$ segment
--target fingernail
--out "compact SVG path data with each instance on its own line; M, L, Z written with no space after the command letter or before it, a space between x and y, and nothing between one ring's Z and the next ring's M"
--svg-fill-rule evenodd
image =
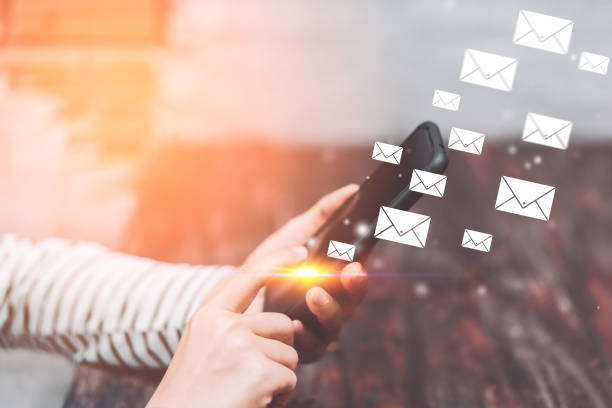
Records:
M348 270L346 271L349 276L349 290L359 292L364 288L367 277L366 273L359 263L355 263L347 266Z
M302 259L306 258L308 256L308 252L306 248L303 246L298 246L293 248L292 247L292 251Z
M356 262L352 263L351 263L345 267L345 270L348 274L356 276L359 275L363 275L362 269L360 264Z
M299 332L303 331L304 327L301 321L297 320L293 320L292 322L292 326L293 326L295 332Z
M364 272L360 271L360 272L353 274L352 279L353 283L361 284L361 283L365 281L367 276Z
M324 306L328 304L330 300L328 296L321 290L318 290L316 296L315 294L314 302L319 306Z

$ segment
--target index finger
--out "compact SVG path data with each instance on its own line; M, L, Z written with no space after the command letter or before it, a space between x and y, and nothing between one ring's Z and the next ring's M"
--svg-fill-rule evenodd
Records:
M242 313L246 310L257 294L260 289L267 284L271 277L278 273L282 273L283 269L297 264L303 261L307 258L307 251L305 247L300 246L294 248L281 250L267 256L253 263L247 265L240 269L225 282L216 293L209 298L206 304L236 313Z

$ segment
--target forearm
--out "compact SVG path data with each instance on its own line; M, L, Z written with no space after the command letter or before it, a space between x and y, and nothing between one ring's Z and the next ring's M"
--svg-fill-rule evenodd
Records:
M4 347L29 347L62 353L76 361L142 368L162 368L169 363L183 328L191 315L223 275L230 271L231 267L203 267L167 264L143 258L115 253L99 245L86 243L72 243L58 238L36 242L5 235L0 241L0 345Z

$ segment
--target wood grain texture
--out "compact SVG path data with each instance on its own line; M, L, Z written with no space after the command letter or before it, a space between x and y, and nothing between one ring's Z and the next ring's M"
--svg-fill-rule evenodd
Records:
M347 325L336 348L320 362L299 368L299 382L291 408L335 407L368 408L420 407L457 408L487 407L604 408L612 406L612 245L612 148L595 147L572 147L567 152L521 145L516 155L508 155L506 146L486 147L482 157L451 151L446 197L423 197L415 211L433 216L426 249L418 249L388 242L380 243L368 264L369 272L401 272L401 276L372 277L370 293L355 318ZM296 212L304 209L320 194L351 179L358 180L364 176L354 163L368 163L368 151L303 152L270 151L259 168L260 176L283 174L281 178L270 178L269 213L278 205ZM157 380L81 366L65 407L107 407L144 406ZM497 190L502 174L558 187L549 223L494 211ZM490 254L459 248L464 227L494 234ZM252 245L275 226L267 215L254 222ZM144 201L134 219L146 220L147 205ZM184 171L203 172L210 170L203 164ZM533 164L534 155L541 155L541 165ZM144 247L135 246L132 252L146 252ZM243 194L253 194L252 188L245 186ZM132 238L137 242L138 228L134 228ZM242 176L234 175L230 182L238 182ZM186 236L197 232L182 230ZM225 237L229 246L233 237ZM290 155L291 161L279 159Z

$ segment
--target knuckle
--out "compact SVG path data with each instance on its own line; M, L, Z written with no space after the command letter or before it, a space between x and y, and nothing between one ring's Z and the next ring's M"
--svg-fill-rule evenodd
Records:
M290 317L283 313L275 313L276 317L280 325L286 330L290 330L292 327L292 321Z
M210 319L211 321L212 314L210 309L206 307L202 307L197 310L191 317L188 323L191 329L197 332L206 327L210 324Z
M212 317L212 325L214 330L222 333L226 333L235 330L239 325L238 320L235 315L229 312L222 310L218 310Z
M252 349L254 336L249 331L245 330L237 330L229 336L224 336L227 347L233 350L240 354L245 352L247 353Z
M292 347L291 346L288 355L289 361L288 361L292 369L296 368L299 362L299 355L297 351Z
M282 342L287 344L292 345L294 341L294 332L293 323L292 319L285 314L281 313L273 313L273 318Z
M211 334L224 337L233 337L233 333L241 326L236 315L230 312L224 310L211 307L204 307L196 311L190 320L190 324L196 332Z
M296 216L289 220L285 223L284 228L292 228L299 225L304 219L305 212Z
M242 350L250 350L256 347L255 340L256 340L256 336L252 333L248 331L245 331L240 333L240 335L236 336L237 342L237 347Z
M210 324L215 332L223 332L227 330L231 327L231 319L226 314L221 311L212 314L210 320Z
M297 385L297 376L295 372L291 370L288 370L286 382L287 384L287 388L292 391L294 390Z
M251 353L244 361L244 368L245 372L250 380L256 384L259 384L265 381L267 377L266 372L266 361L264 357L258 353Z
M316 216L318 220L323 221L324 221L328 219L330 215L326 208L322 207L324 206L319 206L316 211Z
M293 331L293 325L292 320L290 317L283 313L274 313L274 318L277 324L280 331L284 333L292 333Z

